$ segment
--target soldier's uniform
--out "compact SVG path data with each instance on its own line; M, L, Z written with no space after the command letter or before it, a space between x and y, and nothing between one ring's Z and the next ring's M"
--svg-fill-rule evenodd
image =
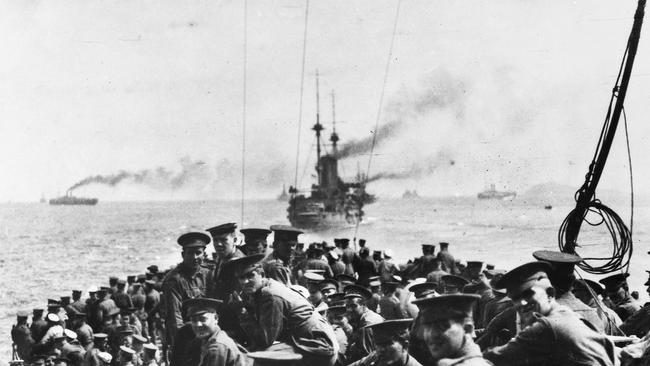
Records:
M163 284L163 300L165 307L165 323L167 331L171 339L175 338L176 331L184 325L183 315L181 310L183 301L191 298L202 297L206 295L207 281L211 272L208 268L200 266L193 268L188 267L181 262L164 277ZM179 245L186 249L199 247L204 248L210 241L209 235L197 232L190 232L180 236L177 241Z
M339 244L340 242L342 254L341 255L341 259L345 266L344 275L354 276L355 272L353 264L357 255L353 249L349 245L349 239L345 238L339 240Z
M79 290L73 290L72 293L72 299L75 300L66 307L66 311L69 313L73 312L82 313L86 313L86 302L81 299L81 294L83 293Z
M245 255L233 244L231 252L225 253L221 256L217 255L212 273L211 272L206 296L219 299L223 301L231 294L234 289L234 285L235 279L230 271L224 271L226 264L230 261L234 259L243 257ZM227 223L207 229L213 239L213 245L218 246L217 242L224 239L228 240L229 236L233 235L237 227L236 223Z
M388 320L368 326L373 332L374 341L377 346L383 344L390 345L396 341L402 343L396 338L408 339L408 326L412 323L413 319ZM408 345L402 344L403 350L399 360L387 360L384 355L374 351L367 356L349 365L350 366L368 366L383 365L389 362L393 365L398 366L421 366L421 364L413 357L408 353Z
M312 366L327 365L332 366L337 358L338 346L332 327L313 307L303 296L278 282L272 279L263 279L263 286L252 295L247 310L240 315L241 325L250 340L252 350L268 350L276 340L280 342L303 356L303 362ZM250 257L241 258L232 262L237 274L242 273L254 266L262 259L258 254Z
M117 283L117 288L116 292L112 296L112 298L118 308L123 309L130 308L134 307L130 296L127 292L126 294L125 290L126 282L120 278Z
M30 326L30 332L32 337L34 341L38 343L46 333L48 326L47 322L42 316L45 309L33 309L32 323Z
M266 254L267 246L268 248L267 238L271 231L267 229L259 228L247 228L239 230L244 236L244 245L242 246L242 250L246 255L259 254Z
M373 341L372 330L366 327L370 325L376 324L384 321L385 319L375 312L366 307L358 319L350 319L350 324L354 331L349 335L348 340L349 343L348 352L346 356L348 361L356 361L370 354L375 349ZM349 285L343 290L345 291L346 307L351 305L352 299L359 298L365 303L370 297L370 292L366 289L357 285Z
M291 262L291 257L290 253L292 249L296 244L299 236L303 231L289 226L279 225L273 225L269 228L274 232L274 251L263 260L263 268L267 277L275 280L288 286L295 282L290 266ZM289 253L280 254L280 250L288 251Z
M449 243L445 242L439 242L440 249L436 257L441 261L441 268L445 271L452 275L458 274L458 269L457 271L455 259L451 253L449 253L448 249Z

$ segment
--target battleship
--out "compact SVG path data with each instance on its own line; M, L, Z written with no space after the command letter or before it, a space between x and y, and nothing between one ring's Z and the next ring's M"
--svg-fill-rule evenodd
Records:
M516 198L516 192L512 191L497 191L494 184L491 184L490 189L477 194L478 199L484 199L505 200L510 200Z
M283 183L283 188L281 194L277 196L277 200L280 201L286 201L289 197L288 193L287 193L285 185Z
M420 197L415 189L413 190L412 191L407 189L402 195L402 199L419 199Z
M292 226L303 229L317 230L348 225L358 225L363 219L364 213L363 209L364 205L375 201L375 196L367 193L366 188L367 177L358 172L353 182L345 182L338 176L338 153L337 146L339 138L336 132L335 121L333 121L333 128L330 137L331 147L330 151L323 154L321 139L321 131L325 129L320 122L319 112L317 111L316 122L312 128L316 136L316 149L317 153L316 164L317 184L313 184L308 191L301 191L290 185L289 192L290 196L288 210L288 219ZM334 100L332 104L334 110Z
M95 205L99 202L97 198L88 198L78 197L72 196L72 191L67 189L65 196L54 198L49 200L49 205Z

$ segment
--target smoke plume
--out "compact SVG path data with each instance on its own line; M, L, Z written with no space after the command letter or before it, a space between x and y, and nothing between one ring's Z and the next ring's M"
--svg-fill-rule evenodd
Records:
M355 156L371 152L373 141L373 134L375 141L375 148L381 144L395 133L402 122L395 120L380 126L376 132L365 138L358 140L353 140L345 144L339 148L337 156L340 160L347 157Z

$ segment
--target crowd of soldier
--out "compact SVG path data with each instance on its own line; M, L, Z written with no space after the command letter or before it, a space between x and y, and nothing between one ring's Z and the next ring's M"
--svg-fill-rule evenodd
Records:
M370 251L362 238L354 249L347 238L305 246L298 240L301 230L277 224L269 229L241 229L244 238L242 243L234 223L225 224L199 232L189 232L178 237L183 262L164 272L151 265L146 274L128 277L126 281L110 277L109 286L89 292L89 299L81 299L81 291L73 291L73 296L49 301L45 318L42 309L35 309L31 325L27 325L27 314L20 313L12 335L18 357L31 365L143 365L200 366L260 364L349 365L548 365L617 365L623 362L640 364L648 359L646 334L650 329L650 306L642 307L630 294L625 273L611 275L598 282L576 278L575 266L583 261L578 255L548 251L536 251L533 260L507 272L479 261L460 262L451 255L445 242L435 254L436 245L422 244L422 256L401 265L394 263L392 250ZM214 246L213 258L206 259L206 246ZM269 251L266 239L272 232L275 238Z

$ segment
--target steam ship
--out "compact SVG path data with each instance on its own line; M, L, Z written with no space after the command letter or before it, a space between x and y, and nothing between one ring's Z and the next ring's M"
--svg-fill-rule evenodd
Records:
M484 199L505 200L510 200L516 198L516 192L512 191L497 191L494 184L491 184L490 189L477 194L478 199Z
M365 175L358 172L354 182L345 182L338 176L338 153L337 146L339 139L335 129L335 120L330 138L331 144L331 151L323 153L321 146L321 132L324 128L320 122L318 107L318 91L317 94L317 107L316 122L312 128L316 136L316 143L317 157L315 171L316 169L318 183L312 185L309 190L301 191L291 185L289 191L290 197L288 210L288 218L292 226L303 229L318 230L334 227L359 224L363 219L363 205L374 202L375 196L367 193L365 189L367 180ZM332 93L332 105L334 110L334 97Z
M88 198L78 197L72 196L72 191L67 189L66 194L67 195L56 198L50 199L49 202L50 205L95 205L99 202L97 198Z

